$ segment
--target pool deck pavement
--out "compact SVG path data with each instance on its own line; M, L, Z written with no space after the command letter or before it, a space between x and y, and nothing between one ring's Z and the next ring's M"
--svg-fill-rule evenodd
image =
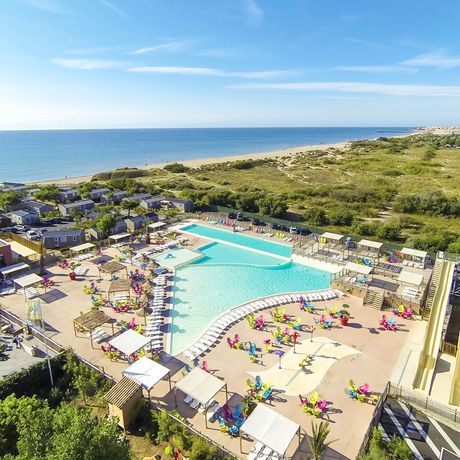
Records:
M313 346L327 339L337 342L357 352L343 356L339 361L333 356L323 358L333 360L332 366L319 369L324 376L316 387L322 397L333 403L326 417L331 423L331 439L337 439L328 451L329 458L355 458L372 415L374 406L353 401L344 393L350 378L359 384L368 383L372 391L381 392L390 378L406 341L410 341L411 331L420 322L415 320L403 320L401 330L397 332L382 331L378 326L382 312L361 306L361 298L348 297L319 303L321 307L349 304L352 317L348 326L335 328L329 331L318 329L313 336ZM83 285L95 280L102 291L107 291L109 280L98 281L98 272L96 266L90 262L82 262L90 270L84 280L70 281L67 271L55 266L49 268L50 276L56 283L55 287L42 297L42 307L48 335L63 346L72 348L80 355L117 379L121 378L121 372L129 365L125 362L111 362L95 343L95 349L91 348L90 339L80 334L75 338L72 322L82 311L89 311L91 297L83 293ZM239 334L243 342L252 341L261 349L263 339L269 338L269 332L250 330L244 318L228 329L220 341L201 360L206 360L212 373L227 382L230 393L230 407L235 407L246 393L246 380L252 376L269 371L276 377L278 358L275 354L262 354L256 363L250 364L247 351L229 349L225 338ZM183 396L178 392L178 411L193 427L227 448L241 458L246 458L246 454L240 454L239 441L219 432L216 421L206 430L203 415L182 402ZM300 424L303 431L311 434L311 418L301 411L298 396L290 394L275 385L274 397L268 403L275 410ZM159 406L174 409L174 395L166 381L162 381L151 392L152 401ZM162 352L162 363L173 370L172 383L177 382L182 376L180 371L185 364L192 364L181 355L174 358ZM2 304L20 317L25 318L24 298L21 293L2 298ZM313 324L313 315L301 312L297 303L284 306L287 313L299 317L307 324ZM297 353L309 352L310 334L302 333ZM284 359L287 367L294 363L292 347L282 346L287 354L282 360L281 376L286 371L282 368ZM120 314L110 311L109 315L117 320L129 321L134 315L138 323L144 321L133 314ZM189 238L188 248L194 248L204 243L202 238ZM109 257L114 257L120 252L112 247L103 251ZM293 455L298 445L293 441L287 455ZM302 395L308 394L315 384L306 385ZM243 446L246 453L252 444L245 440ZM302 443L303 457L308 449L306 441ZM224 403L224 395L220 394L217 399ZM301 459L298 451L294 458ZM128 270L136 268L128 265ZM268 312L262 312L268 318ZM109 331L111 327L103 327Z

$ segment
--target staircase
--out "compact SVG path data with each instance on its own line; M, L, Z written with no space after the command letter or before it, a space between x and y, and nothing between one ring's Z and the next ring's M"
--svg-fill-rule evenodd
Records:
M428 319L430 315L436 290L439 284L440 275L441 275L443 260L441 259L436 259L431 278L430 285L425 304L423 311L423 319Z
M363 301L363 305L379 310L383 309L382 308L383 303L384 299L384 294L382 290L376 291L368 289L364 297Z

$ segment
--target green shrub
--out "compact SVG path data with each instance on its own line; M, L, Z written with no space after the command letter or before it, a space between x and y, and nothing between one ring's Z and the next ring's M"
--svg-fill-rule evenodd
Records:
M163 170L164 169L167 171L174 173L185 173L191 170L190 169L190 168L182 164L182 163L175 162L164 166Z
M313 207L311 208L310 208L305 212L304 217L307 223L314 226L323 226L328 225L329 221L325 210L319 207Z

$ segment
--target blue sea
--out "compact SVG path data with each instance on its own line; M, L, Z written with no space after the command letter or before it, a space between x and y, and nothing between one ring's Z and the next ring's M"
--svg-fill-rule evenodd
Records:
M411 132L415 128L387 127L360 128L356 127L336 128L202 128L79 130L17 131L0 131L0 181L32 182L36 181L86 175L118 168L141 166L149 164L252 153L302 146L365 139L404 134Z

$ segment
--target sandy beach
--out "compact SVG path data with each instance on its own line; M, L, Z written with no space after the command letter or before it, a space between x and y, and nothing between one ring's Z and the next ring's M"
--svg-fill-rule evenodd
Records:
M323 151L331 149L335 149L342 150L348 148L351 142L339 142L341 143L323 144L295 147L284 149L271 151L219 157L200 158L188 160L176 161L192 168L197 168L205 164L222 163L232 161L254 159L264 159L282 157L291 157L298 154L303 154L315 151ZM40 181L33 182L42 185L52 184L63 185L75 185L89 181L96 174L101 171L95 171L93 175L89 175L72 177L67 177L59 179ZM171 162L150 164L137 167L140 169L147 170L155 168L162 168Z

